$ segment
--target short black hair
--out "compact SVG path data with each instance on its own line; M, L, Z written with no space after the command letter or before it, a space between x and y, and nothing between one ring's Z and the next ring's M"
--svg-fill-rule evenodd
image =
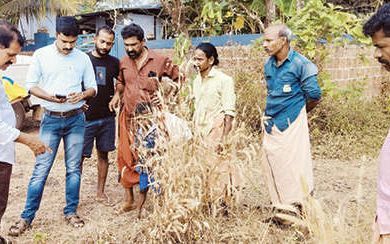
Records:
M79 26L75 17L71 16L62 16L56 18L56 31L57 33L61 33L66 36L72 36L76 37L79 35L80 31Z
M363 31L366 36L372 36L377 32L381 30L385 33L385 36L389 37L390 35L390 4L388 3L389 4L384 4L364 25L363 27Z
M214 59L213 66L216 65L220 64L219 63L218 55L216 47L212 44L207 42L202 42L204 43L200 43L196 48L204 52L207 58L213 57Z
M123 39L126 39L130 37L134 37L135 35L139 41L143 41L144 39L144 32L142 28L139 25L132 23L126 26L122 29L121 34Z
M25 40L22 36L20 32L17 28L6 21L1 19L0 20L0 46L1 44L4 48L8 48L13 40L16 40L19 44L19 45L23 47L25 42Z
M106 25L102 25L104 26L99 27L96 32L96 36L98 36L102 30L103 31L104 31L111 35L113 35L115 39L115 33L112 28Z

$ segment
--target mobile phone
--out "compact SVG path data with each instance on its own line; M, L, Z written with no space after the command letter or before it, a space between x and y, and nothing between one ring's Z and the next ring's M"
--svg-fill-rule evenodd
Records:
M151 71L148 73L148 77L156 77L157 75L157 73L153 71Z
M59 99L64 99L68 97L65 95L55 94L55 97Z

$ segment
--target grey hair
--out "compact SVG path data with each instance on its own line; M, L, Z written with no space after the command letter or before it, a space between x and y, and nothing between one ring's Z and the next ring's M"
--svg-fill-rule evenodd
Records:
M286 37L287 41L290 42L293 38L293 34L291 30L286 26L282 26L282 27L279 32L279 37Z

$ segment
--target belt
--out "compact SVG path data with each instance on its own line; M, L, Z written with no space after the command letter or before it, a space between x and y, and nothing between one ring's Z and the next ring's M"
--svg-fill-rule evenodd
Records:
M62 112L52 111L45 109L45 113L50 116L54 116L64 118L68 118L84 112L85 111L81 108L77 108L79 109L70 110L65 112Z

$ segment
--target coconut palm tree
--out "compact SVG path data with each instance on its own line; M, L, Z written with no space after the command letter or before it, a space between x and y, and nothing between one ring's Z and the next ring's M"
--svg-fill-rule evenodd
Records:
M82 0L19 0L0 0L0 17L4 18L11 21L13 23L17 23L21 16L26 16L27 22L28 19L33 17L37 19L44 17L48 13L56 13L62 15L71 15L76 14L78 8L82 2Z

